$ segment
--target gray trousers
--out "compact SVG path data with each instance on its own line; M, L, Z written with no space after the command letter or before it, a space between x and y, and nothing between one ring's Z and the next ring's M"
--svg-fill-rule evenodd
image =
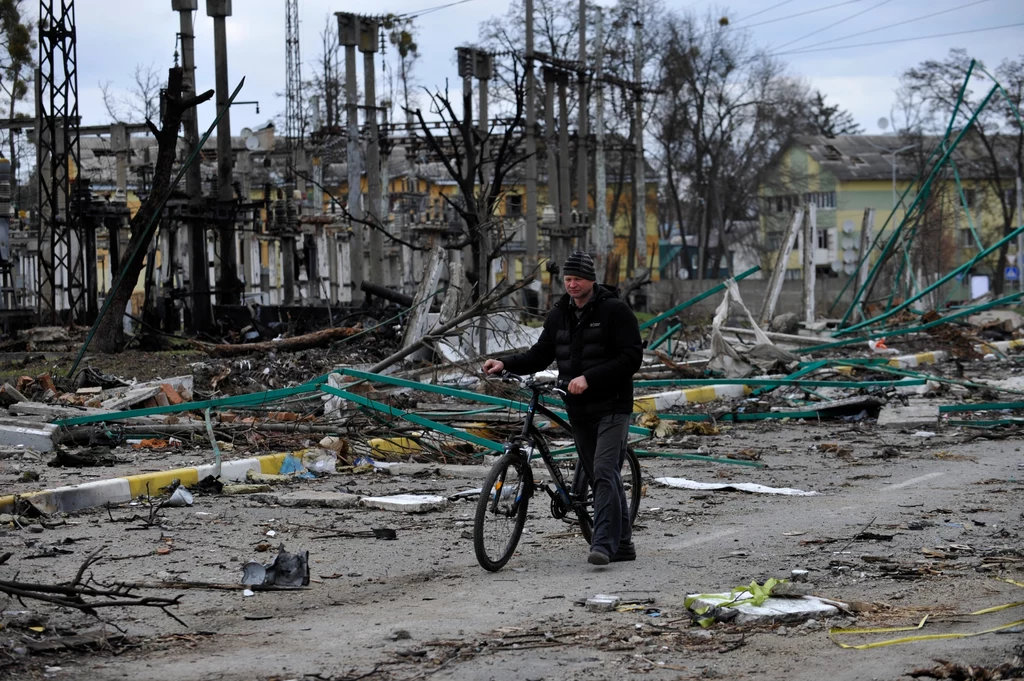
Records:
M592 470L593 477L590 481L594 491L594 520L592 548L599 549L611 557L616 554L620 546L631 542L631 522L621 472L626 453L629 419L629 414L611 414L595 419L572 418L571 423L578 453L589 478ZM578 472L576 477L578 483L581 477Z

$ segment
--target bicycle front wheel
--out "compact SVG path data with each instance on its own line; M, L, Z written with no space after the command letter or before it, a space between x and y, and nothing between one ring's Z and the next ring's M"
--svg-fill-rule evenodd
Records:
M532 475L529 464L520 450L511 450L503 455L493 466L484 481L477 505L474 523L474 548L478 561L483 568L489 571L499 571L511 558L519 541L526 519L529 499L532 493Z

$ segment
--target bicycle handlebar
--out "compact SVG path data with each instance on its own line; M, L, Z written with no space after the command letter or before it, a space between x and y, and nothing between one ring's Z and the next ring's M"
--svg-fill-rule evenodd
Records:
M564 381L558 381L553 383L547 382L539 382L534 379L525 377L503 370L499 375L500 379L515 381L537 393L552 393L564 397L567 393L566 389L567 385Z

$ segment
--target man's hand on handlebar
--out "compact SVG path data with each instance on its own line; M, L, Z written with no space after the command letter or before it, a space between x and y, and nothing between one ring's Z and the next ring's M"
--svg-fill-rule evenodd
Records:
M487 359L484 363L482 367L483 372L490 375L499 373L504 370L504 364L501 360L493 359Z

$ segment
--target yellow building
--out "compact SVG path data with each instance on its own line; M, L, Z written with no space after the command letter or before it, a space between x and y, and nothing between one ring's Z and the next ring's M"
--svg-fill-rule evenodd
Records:
M926 159L941 139L936 137L858 136L796 136L761 175L759 186L761 231L763 236L762 267L772 269L796 208L816 206L817 242L814 246L818 276L848 278L861 260L861 232L867 207L875 210L872 238L884 229L883 239L888 237L914 204L922 182L914 182L924 168L926 176L933 164ZM909 255L915 274L925 280L944 274L998 240L1008 223L1003 208L1009 206L1012 223L1015 171L1009 156L1006 168L999 168L1003 183L997 187L984 149L977 137L966 135L912 214L920 216L904 231L915 232ZM1006 272L996 254L974 268L973 273L988 275L994 282ZM798 240L787 264L786 278L801 279L802 237Z

